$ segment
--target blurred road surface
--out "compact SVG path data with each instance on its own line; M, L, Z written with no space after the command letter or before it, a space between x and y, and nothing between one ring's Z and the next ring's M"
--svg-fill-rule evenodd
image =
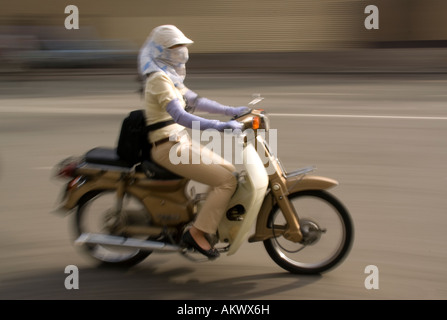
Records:
M71 155L79 155L93 147L115 145L122 119L129 111L142 106L134 77L126 75L108 76L67 76L23 77L0 81L0 299L161 299L312 300L447 299L447 283L445 275L447 264L447 198L445 194L447 187L447 77L443 75L261 75L190 75L186 83L200 94L229 105L246 105L254 93L260 93L265 99L260 105L271 114L272 127L278 129L278 155L287 169L292 170L309 165L317 165L317 174L337 179L341 184L331 191L347 206L352 215L355 227L355 243L349 256L338 268L319 276L299 276L289 274L271 261L261 243L246 244L233 256L224 256L213 262L195 263L175 254L153 254L136 267L125 271L99 269L71 244L70 218L53 214L63 184L51 178L52 168L58 161ZM67 290L64 285L65 269L69 264L79 267L79 289ZM378 289L367 289L365 269L372 264L378 268Z

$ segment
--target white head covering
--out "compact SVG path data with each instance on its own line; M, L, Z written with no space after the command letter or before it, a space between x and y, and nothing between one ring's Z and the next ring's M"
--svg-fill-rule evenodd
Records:
M169 48L175 45L183 44L188 45L194 42L188 38L176 27L172 25L162 25L153 29L140 51L138 58L138 68L141 75L144 76L152 72L162 71L165 72L178 88L184 88L183 82L186 76L186 68L185 64L188 59L188 54L187 49L183 52L184 58L179 60L174 57L178 55L178 53Z

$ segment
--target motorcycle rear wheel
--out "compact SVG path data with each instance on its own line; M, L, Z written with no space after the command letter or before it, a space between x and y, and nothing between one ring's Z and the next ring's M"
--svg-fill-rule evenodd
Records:
M263 241L265 248L269 255L276 264L288 271L295 274L319 274L332 269L341 263L348 254L352 245L354 233L353 224L349 213L342 203L327 191L319 190L308 190L290 194L288 198L299 216L301 230L304 236L302 243L296 243L288 240L281 236L277 236L279 228L287 226L285 219L277 205L271 210L268 221L268 225L273 231L274 236Z
M115 208L116 202L116 195L115 191L96 191L85 195L80 201L77 210L75 218L75 232L78 237L83 233L98 233L121 236L127 236L124 234L117 234L106 228L106 221L108 213ZM110 246L94 244L85 244L81 246L87 254L92 257L103 266L131 267L139 263L149 256L153 252L130 248L122 248L114 246ZM140 201L132 196L126 195L123 204L123 209L132 213L132 219L144 220L149 218L146 210Z

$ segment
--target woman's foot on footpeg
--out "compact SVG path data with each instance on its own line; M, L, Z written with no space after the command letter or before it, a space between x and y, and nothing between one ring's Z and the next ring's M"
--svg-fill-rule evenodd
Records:
M183 243L184 243L191 247L195 249L202 254L206 256L210 259L215 259L219 257L220 255L217 249L213 248L207 249L203 249L196 241L191 234L190 230L187 230L183 235L182 239Z

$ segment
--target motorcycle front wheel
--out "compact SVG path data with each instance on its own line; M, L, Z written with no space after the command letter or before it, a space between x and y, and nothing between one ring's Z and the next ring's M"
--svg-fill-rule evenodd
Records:
M348 254L352 245L354 233L352 220L347 210L341 202L327 191L319 190L308 190L290 194L288 198L298 215L303 238L300 243L290 241L281 236L279 230L286 228L287 224L283 214L277 205L271 210L268 221L268 227L272 229L272 237L263 241L265 248L269 255L276 264L289 272L297 274L319 274L334 268L341 263Z
M116 192L112 191L99 191L89 193L82 198L79 203L75 218L75 230L77 237L84 233L93 233L120 236L127 236L127 235L114 232L111 226L115 215L113 213L116 208ZM145 251L133 248L123 248L115 246L94 244L84 244L82 247L86 253L92 257L103 266L131 267L139 263L147 257L153 251ZM139 223L147 223L149 216L142 203L137 198L127 194L123 200L122 209L123 215L128 222ZM142 239L148 239L145 235Z

